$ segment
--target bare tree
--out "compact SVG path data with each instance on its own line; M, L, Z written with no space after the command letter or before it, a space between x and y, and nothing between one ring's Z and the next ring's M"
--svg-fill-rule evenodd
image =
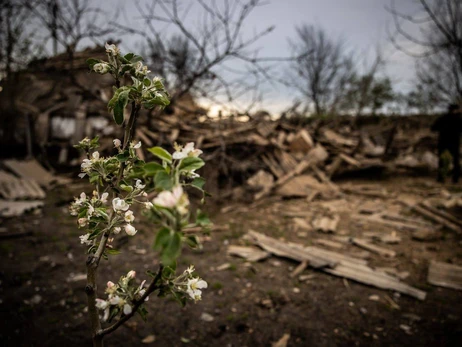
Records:
M165 83L172 95L171 101L174 105L178 99L189 93L195 98L201 97L223 105L238 99L247 99L248 110L259 98L259 83L264 80L274 81L271 69L274 62L287 60L289 58L259 58L255 44L258 40L272 31L274 27L267 27L246 38L243 32L245 23L251 13L264 2L260 0L231 1L227 0L213 1L180 2L175 0L153 0L143 6L137 2L137 7L143 22L143 29L118 24L119 28L128 33L141 35L147 44L146 55L150 57L149 65L153 67L154 72L165 77Z
M46 30L47 34L45 38L44 43L51 39L53 43L53 54L57 54L60 47L66 51L69 55L72 58L78 44L85 39L89 39L99 44L99 40L103 37L111 33L111 28L106 17L107 15L101 8L93 6L90 0L22 0L22 2L34 16L38 25Z
M292 86L295 87L308 103L314 107L314 113L317 115L336 112L340 104L343 99L354 74L354 67L351 55L347 53L341 41L332 40L323 29L312 25L304 25L296 29L298 37L296 41L290 41L294 56L297 56L291 67Z
M30 59L37 53L36 47L33 42L34 36L34 32L30 26L31 22L31 14L23 5L19 0L5 0L0 3L0 80L3 76L6 80L11 73L25 66Z
M371 65L365 68L365 72L363 74L353 73L346 92L340 107L342 111L351 113L360 116L366 111L374 114L386 104L392 101L394 101L395 97L390 79L387 77L380 77L379 74L385 63L379 51L375 59Z
M388 10L393 16L395 31L391 36L393 42L398 48L411 55L420 58L417 62L417 77L420 88L432 89L425 93L430 94L440 102L457 102L462 103L462 0L417 0L418 7L415 14L406 14L396 8L395 1L391 0ZM418 48L419 53L405 48L405 42L409 43Z

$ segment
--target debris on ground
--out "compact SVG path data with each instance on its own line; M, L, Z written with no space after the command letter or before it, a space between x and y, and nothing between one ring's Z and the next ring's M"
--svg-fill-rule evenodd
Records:
M462 290L462 266L459 266L433 260L430 263L427 280L431 284L444 287L455 289Z

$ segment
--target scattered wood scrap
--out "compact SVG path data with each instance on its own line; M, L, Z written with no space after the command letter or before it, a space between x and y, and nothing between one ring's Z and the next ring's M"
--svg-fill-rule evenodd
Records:
M28 211L34 210L34 209L42 207L44 205L43 201L16 201L0 200L0 215L3 217L12 217L19 216L23 214Z
M251 262L255 262L268 258L270 255L270 253L266 252L254 247L249 247L230 245L228 248L227 252L229 255L233 255L241 257Z
M366 250L382 256L389 257L391 258L396 256L396 252L373 244L365 240L357 238L351 238L351 242L355 245Z
M330 274L349 279L365 284L377 287L383 289L393 290L416 298L420 300L424 300L426 296L425 292L401 282L397 278L388 275L380 271L376 271L368 266L366 261L315 247L305 247L299 244L283 242L254 231L249 231L246 238L263 249L275 255L284 257L301 262L306 261L309 266L317 268Z
M27 160L16 160L12 159L3 161L3 164L9 169L22 178L35 181L42 186L48 187L54 182L66 182L67 180L61 178L53 175L42 167L35 159Z
M460 290L462 290L462 266L459 266L442 262L436 261L431 261L430 264L427 280L429 283L438 286L445 287Z
M321 216L314 219L312 223L315 230L320 231L326 233L335 233L337 228L338 223L340 219L341 218L337 215L332 216L334 217L325 216Z
M36 199L44 199L46 195L45 193L35 180L30 180L20 179L6 173L2 171L2 175L0 175L0 195L9 200Z
M429 242L434 241L441 240L442 236L441 232L434 230L417 230L412 233L412 239L419 241Z
M437 223L442 225L447 228L459 234L462 234L462 227L447 218L442 216L441 214L437 214L432 211L428 210L428 206L417 204L411 206L411 209L415 212Z

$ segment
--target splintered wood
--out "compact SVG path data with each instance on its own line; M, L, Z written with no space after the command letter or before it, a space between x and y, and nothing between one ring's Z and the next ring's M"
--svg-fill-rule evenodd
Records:
M395 277L388 275L384 272L375 270L367 265L367 261L355 258L335 252L315 247L305 247L299 244L285 242L275 239L254 231L249 231L245 238L270 253L278 256L288 258L302 263L297 273L303 268L305 261L308 266L316 268L333 275L349 279L378 288L392 290L414 297L420 300L424 300L426 296L425 292L404 283Z
M460 290L462 290L462 266L459 266L442 262L435 261L431 261L430 265L427 279L429 283L434 285L444 287Z
M266 252L254 247L250 247L238 246L230 245L228 248L227 252L229 255L233 255L241 257L251 262L255 262L268 258L270 255L270 253Z

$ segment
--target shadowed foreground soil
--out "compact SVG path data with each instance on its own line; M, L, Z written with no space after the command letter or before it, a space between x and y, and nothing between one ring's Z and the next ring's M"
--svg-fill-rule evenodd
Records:
M310 245L317 237L330 238L313 231L305 234L294 228L292 220L283 215L286 210L306 211L309 217L323 209L320 201L309 204L305 200L269 201L249 210L244 204L225 206L225 212L214 212L213 221L225 230L213 232L209 238L205 238L203 250L199 252L184 249L179 265L180 271L190 264L195 264L197 271L209 284L201 302L180 308L176 302L151 297L147 307L149 312L147 324L137 317L105 340L107 346L138 346L146 336L155 335L154 346L268 346L277 341L286 333L290 333L289 346L462 346L462 292L432 286L426 283L428 260L434 259L462 265L462 246L459 238L448 232L442 241L427 243L412 241L408 232L398 232L402 239L399 245L383 245L397 252L397 257L389 260L372 255L369 263L373 266L394 267L411 275L404 281L428 292L427 299L422 301L359 284L309 269L303 272L309 279L290 278L289 273L297 264L289 260L272 257L261 262L250 264L241 259L226 256L227 244L246 244L241 238L250 228L271 236ZM86 187L75 184L50 191L43 213L2 221L2 226L13 231L31 231L32 235L0 240L1 270L0 274L1 346L91 346L86 309L85 280L70 281L74 276L85 273L85 255L74 220L67 215L67 203ZM145 270L157 268L151 246L154 235L147 224L138 223L139 233L133 238L119 236L115 243L123 253L112 257L110 262L103 261L99 277L100 294L107 280L117 280L120 275L132 269L137 270L137 279L145 279ZM339 203L341 220L339 228L340 234L356 236L365 228L350 219L348 208L372 202L389 206L391 201L348 195ZM424 179L396 179L377 183L392 193L401 194L406 189L418 199ZM214 319L208 322L200 318L205 312ZM219 271L215 268L229 262L228 269ZM350 245L341 252L359 251ZM371 300L370 295L378 295L378 301Z

